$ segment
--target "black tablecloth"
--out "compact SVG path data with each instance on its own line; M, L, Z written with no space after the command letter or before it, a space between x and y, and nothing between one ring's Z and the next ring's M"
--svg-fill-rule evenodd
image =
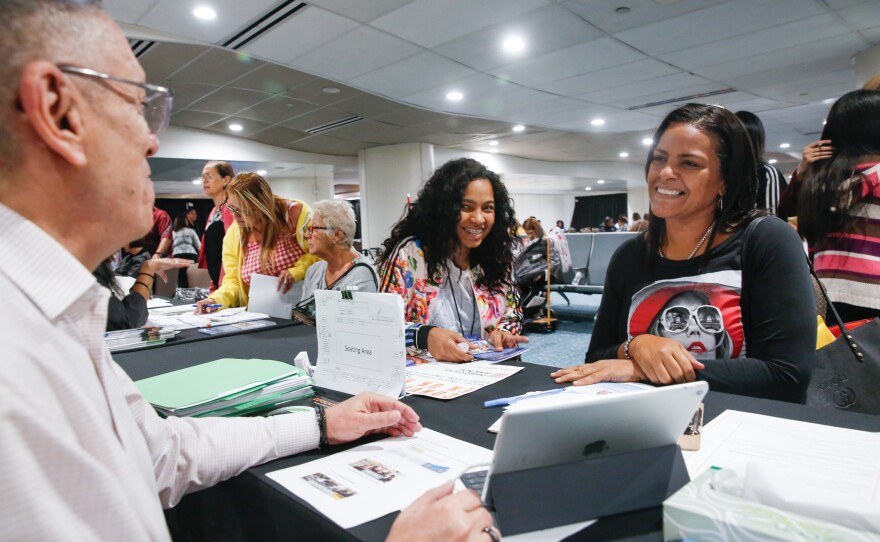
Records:
M165 513L175 540L383 540L396 513L345 531L264 475L269 472L308 462L346 448L332 447L278 460L254 468L213 488L186 496L177 507ZM191 342L164 348L115 354L114 359L136 380L224 357L261 358L274 359L291 363L298 352L307 351L313 364L317 358L317 343L314 327L297 326L273 329L235 336L217 337L209 341ZM414 396L403 400L418 412L425 427L488 448L493 448L495 436L486 430L501 414L500 408L486 409L482 405L485 400L556 387L548 375L552 368L510 361L524 370L496 384L451 401L444 401ZM731 409L862 430L880 431L880 417L809 408L805 406L710 392L705 399L705 418L707 422L725 410ZM662 512L660 506L604 519L574 535L568 540L662 540ZM363 439L348 447L365 443Z

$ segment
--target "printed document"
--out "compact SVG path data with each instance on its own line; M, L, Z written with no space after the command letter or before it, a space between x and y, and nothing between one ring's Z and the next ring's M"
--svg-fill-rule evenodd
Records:
M275 318L291 319L293 306L301 299L303 281L295 282L288 292L283 295L277 288L279 277L259 274L252 274L250 285L248 311L266 314Z
M495 383L520 371L522 367L492 364L488 362L456 363L447 363L433 362L406 367L406 394L411 395L422 395L439 399L453 399Z
M426 491L460 475L467 466L491 462L492 451L425 428L413 437L389 438L361 446L301 465L269 473L267 476L310 504L340 526L348 529L405 508Z
M397 295L345 291L317 290L315 294L318 347L318 361L314 376L315 385L351 394L367 391L375 392L394 398L400 397L403 391L406 356L404 335L403 300Z

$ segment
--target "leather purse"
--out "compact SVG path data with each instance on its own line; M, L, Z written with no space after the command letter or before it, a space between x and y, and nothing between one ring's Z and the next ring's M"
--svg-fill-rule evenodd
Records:
M839 326L841 333L839 337L816 352L816 359L807 393L806 405L811 406L833 408L840 410L880 415L880 319L875 319L855 329L847 328L831 302L824 287L817 278L819 290L827 303L827 315L830 322ZM810 274L816 276L810 260Z

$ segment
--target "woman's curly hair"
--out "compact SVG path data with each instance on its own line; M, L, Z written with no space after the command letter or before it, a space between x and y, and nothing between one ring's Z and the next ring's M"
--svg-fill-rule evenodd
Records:
M492 185L495 207L495 221L488 235L479 246L470 252L470 264L482 267L484 286L496 291L503 285L510 285L513 254L514 237L510 233L515 224L514 210L506 188L498 175L476 160L463 158L450 161L438 168L420 191L416 200L405 215L392 229L390 237L383 242L383 250L377 263L380 268L393 261L398 246L406 239L412 237L420 241L426 262L428 275L433 275L445 267L446 260L454 254L459 242L457 232L464 193L467 186L472 180L485 179Z

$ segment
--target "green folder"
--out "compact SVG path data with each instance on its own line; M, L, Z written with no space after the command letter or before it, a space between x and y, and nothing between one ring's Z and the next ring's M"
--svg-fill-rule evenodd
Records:
M301 370L291 365L276 360L225 358L137 381L135 383L145 398L156 407L171 412L215 401L227 400L237 395L243 395L292 375L303 374Z

